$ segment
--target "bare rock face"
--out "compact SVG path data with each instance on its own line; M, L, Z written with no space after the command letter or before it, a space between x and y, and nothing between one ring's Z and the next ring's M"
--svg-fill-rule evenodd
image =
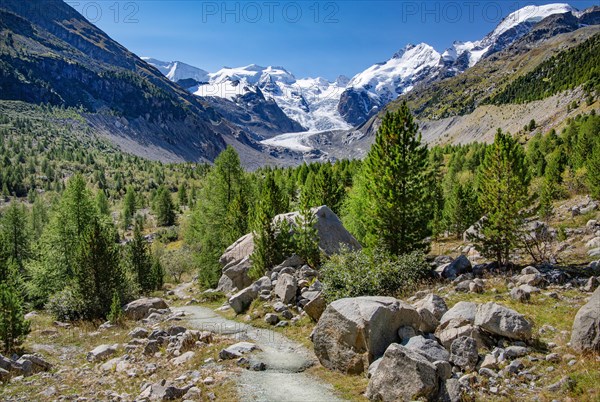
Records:
M398 328L408 326L418 329L421 323L419 314L413 307L401 301L391 297L372 297L345 298L335 301L329 305L321 316L315 329L312 338L314 345L315 353L323 366L346 373L363 373L373 361L382 356L390 344L400 341L398 334Z
M131 302L127 304L124 308L124 315L128 318L134 320L138 320L146 318L150 313L150 309L155 309L159 310L168 309L168 306L164 300L160 298L142 298Z
M437 295L432 293L412 304L418 309L423 308L429 310L439 321L444 314L449 310L443 298Z
M251 265L250 256L254 250L254 237L252 232L243 236L226 249L226 250L220 258L220 262L223 267L221 277L217 289L223 292L230 292L236 288L240 290L252 285L252 280L248 275Z
M366 394L369 399L385 401L433 400L439 392L439 382L436 366L425 359L422 355L399 344L393 344L389 346L369 382Z
M571 346L576 350L583 352L592 352L600 353L600 287L595 290L587 304L581 307L575 317L572 329L571 340Z
M498 304L490 302L478 306L475 318L475 325L492 334L497 335L511 339L520 340L527 340L531 339L532 333L532 324L521 314L513 310Z

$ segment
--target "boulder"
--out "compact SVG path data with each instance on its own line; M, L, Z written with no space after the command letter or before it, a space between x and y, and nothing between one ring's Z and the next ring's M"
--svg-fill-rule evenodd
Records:
M25 361L31 362L31 369L32 373L45 372L52 370L52 365L39 356L31 354L23 354L16 362L23 365Z
M229 267L237 265L243 260L250 256L254 250L254 239L253 233L249 233L241 237L228 247L225 251L221 256L219 260L220 264L224 267Z
M193 359L195 355L195 352L191 351L186 351L188 352L185 352L179 356L171 360L171 364L178 366L186 363Z
M398 329L403 326L420 328L420 317L417 311L411 306L397 299L389 297L366 296L368 297L346 298L332 302L325 310L314 329L312 338L314 345L315 353L323 366L346 373L363 373L373 361L382 356L389 345L400 340L398 334Z
M461 318L454 318L439 325L435 332L436 337L446 349L450 349L452 342L456 339L462 336L467 336L473 338L477 341L479 347L486 347L490 342L481 331L478 327L474 326L473 323Z
M265 322L271 325L275 325L276 324L280 321L278 316L276 315L277 314L267 313L264 318ZM290 310L285 310L288 311Z
M520 286L519 287L515 287L511 289L510 294L511 298L520 302L524 303L530 300L531 296L531 293L527 291Z
M154 298L144 298L138 299L127 304L124 308L124 315L128 318L134 320L140 320L146 318L150 313L150 309L162 310L164 309L168 310L168 306L164 300L155 296Z
M449 310L443 298L434 294L430 294L425 297L421 299L413 304L417 309L422 308L429 310L439 321L444 314Z
M147 338L149 338L148 337L150 333L147 329L140 327L136 327L128 333L129 336L134 339Z
M436 329L439 324L439 320L434 316L432 312L427 309L423 308L417 308L417 312L418 312L421 318L421 324L419 328L418 328L421 332L426 333L433 333Z
M475 325L492 334L497 335L511 339L520 340L527 340L531 339L532 325L523 315L513 310L493 302L489 302L481 305L477 308L477 312L475 318Z
M292 275L283 273L279 276L276 284L274 289L274 293L282 300L284 304L287 304L294 300L295 298L298 287L296 279Z
M458 318L473 324L477 310L477 306L475 303L462 301L457 303L443 315L440 319L440 324L443 324L448 321L452 319Z
M598 287L600 283L596 277L592 276L591 276L586 283L586 285L584 285L583 290L586 292L592 292Z
M270 291L272 288L272 283L269 277L265 276L264 276L260 278L252 285L260 292L265 291Z
M252 280L249 276L248 273L251 267L251 262L249 256L237 261L235 261L223 268L221 277L218 283L217 290L226 293L230 292L236 289L240 290L249 286L252 284Z
M87 354L86 361L92 362L104 360L111 356L115 354L117 350L117 345L99 345Z
M146 386L136 400L152 400L163 401L179 399L183 397L187 393L191 387L191 385L181 388L171 384L167 384L164 380L160 383L152 384Z
M600 354L600 287L595 290L590 299L585 305L580 308L575 317L572 328L571 339L571 346L576 350L582 352L589 352L593 351Z
M304 310L308 316L315 321L319 320L326 307L326 302L321 292L319 292L316 296L312 298L309 302L304 305Z
M432 400L436 398L438 391L439 380L435 366L418 353L403 346L395 343L388 347L377 369L372 376L368 385L366 395L370 400L391 401L406 401L420 399Z
M537 286L543 283L544 279L542 275L538 273L531 273L533 274L528 274L522 275L517 278L518 284L523 284L533 286Z
M229 298L228 302L234 311L238 314L243 313L258 296L258 292L257 288L253 286L249 286L241 290Z
M450 357L450 361L457 366L465 370L469 370L470 371L475 369L479 358L477 351L478 349L476 340L470 337L462 336L452 342L450 350L451 352Z
M422 336L416 336L409 339L408 341L404 346L409 349L413 350L425 357L428 361L433 362L442 360L443 361L449 361L450 355L444 347L434 340L426 338Z
M249 342L239 342L224 349L219 352L219 358L225 360L241 358L243 354L249 353L255 350L259 349L257 345Z
M471 263L467 257L463 255L461 255L450 263L442 266L435 270L440 273L442 278L450 279L452 280L457 278L458 276L472 271L472 267Z

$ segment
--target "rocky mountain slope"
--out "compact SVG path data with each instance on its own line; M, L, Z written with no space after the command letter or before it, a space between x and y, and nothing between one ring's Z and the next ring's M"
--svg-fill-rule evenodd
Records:
M261 152L264 147L253 141L247 132L227 120L208 104L166 78L158 71L106 35L63 1L25 2L17 0L4 0L0 5L0 100L14 100L37 104L45 103L77 108L88 121L89 128L109 138L127 152L162 161L212 161L229 143L237 148L248 167L258 166L273 160Z

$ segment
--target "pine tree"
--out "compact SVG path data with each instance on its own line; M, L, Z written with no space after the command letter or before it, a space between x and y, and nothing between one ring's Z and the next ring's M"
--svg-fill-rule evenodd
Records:
M22 270L24 261L28 259L30 255L30 234L27 225L27 215L24 205L16 201L12 201L2 217L0 221L0 243L4 249L5 257L13 260Z
M32 207L30 218L31 224L31 232L33 240L35 241L39 240L48 221L49 220L47 208L42 198L40 196L36 197Z
M445 204L444 213L444 219L448 230L459 238L463 233L467 229L481 217L476 194L472 187L469 183L462 184L457 180L455 180Z
M123 312L119 295L117 291L113 291L113 296L110 311L107 317L111 324L116 325L122 323L123 319Z
M366 185L367 207L367 219L366 241L369 247L379 247L390 253L398 255L425 248L424 240L428 234L428 225L431 211L428 191L431 187L429 183L430 177L427 170L428 154L427 146L421 144L421 135L408 107L404 101L398 111L386 114L377 133L375 141L364 163Z
M152 269L152 263L146 241L143 237L141 232L142 228L140 222L136 221L134 228L133 237L128 246L128 254L129 264L136 278L142 292L147 293L156 289L156 280L152 276L151 267Z
M174 207L170 191L166 187L160 186L157 192L155 203L156 211L157 226L171 226L175 224L175 219L176 219Z
M495 259L499 263L504 266L508 263L510 252L518 246L523 220L522 210L526 203L529 180L523 147L509 134L504 133L499 129L495 137L494 144L488 148L478 176L479 190L478 198L480 206L485 216L480 228L481 235L475 239L484 256Z
M199 193L199 200L191 216L186 234L186 242L198 251L199 281L203 287L214 287L217 283L221 274L221 267L219 263L219 257L228 246L240 237L248 232L248 204L252 196L252 192L241 165L239 157L234 149L229 146L215 159L214 165L204 179L204 184Z
M135 192L132 186L128 186L126 192L123 202L122 218L123 220L123 229L127 229L130 226L136 210L136 199Z
M163 286L164 282L164 278L165 272L160 260L157 256L152 256L152 263L150 271L150 277L152 281L153 289L160 290Z
M188 205L188 198L186 189L184 184L181 184L178 189L178 202L180 207Z
M2 344L3 351L7 353L12 352L15 346L19 344L30 332L30 323L24 319L22 308L22 301L19 292L8 283L0 283L0 340Z
M296 254L313 267L319 266L320 260L320 252L318 244L319 240L318 232L315 226L316 220L315 215L311 209L309 204L308 195L303 192L300 198L300 208L296 217L293 238Z
M102 222L95 217L91 223L75 255L76 267L74 278L78 295L84 302L84 309L82 316L88 319L103 318L110 312L114 291L124 296L126 289L125 277L119 262L119 251L115 242L116 235L110 222Z
M596 141L596 143L592 149L592 152L587 161L587 182L591 192L592 196L596 199L600 199L600 141Z
M99 212L101 215L108 216L110 215L110 207L107 196L106 195L104 191L105 190L100 189L97 193L96 195L95 202Z

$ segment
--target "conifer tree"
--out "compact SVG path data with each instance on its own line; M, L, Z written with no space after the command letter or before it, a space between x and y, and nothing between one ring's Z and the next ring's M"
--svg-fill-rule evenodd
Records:
M175 214L174 207L171 195L169 190L166 187L162 186L157 191L155 203L157 224L159 226L171 226L175 224Z
M8 353L13 351L15 346L19 344L30 332L30 325L29 321L25 320L22 310L22 302L20 294L16 289L7 282L0 283L0 338L3 352Z
M30 255L30 234L27 225L27 216L25 208L22 203L13 200L5 211L0 221L0 244L4 249L5 258L12 259L22 270L24 261L28 259Z
M128 254L129 264L137 280L141 290L144 294L156 289L156 281L151 272L152 264L146 240L143 238L141 230L142 230L141 223L136 220L134 227L133 237L128 246Z
M493 145L488 148L478 176L479 189L478 200L481 208L486 217L481 224L480 236L476 240L480 249L485 256L493 258L499 263L504 266L508 263L510 252L518 246L524 217L522 211L526 201L529 179L523 148L510 134L504 133L499 129L495 137Z
M133 217L134 217L136 209L136 199L135 192L132 186L128 186L126 192L123 202L122 218L123 220L123 229L127 229L131 225Z
M600 140L597 140L587 161L587 183L592 195L596 199L600 199Z
M310 266L315 267L319 265L320 261L320 252L318 244L319 240L318 232L315 226L316 218L310 207L308 194L302 192L300 199L300 208L296 217L293 238L296 254L304 260Z
M96 205L100 214L105 216L109 216L110 214L110 206L105 191L101 189L97 192L95 200L96 204Z
M188 205L188 197L185 185L181 184L178 189L178 202L180 207Z
M431 178L427 171L428 153L427 147L421 144L421 138L417 126L407 105L404 101L398 111L386 114L377 133L375 141L364 163L366 187L367 206L366 210L367 218L366 242L369 247L379 247L388 252L397 255L426 248L423 241L429 233L428 226L431 213L429 191Z
M165 272L160 260L157 256L152 256L152 263L150 273L151 281L152 279L153 289L160 290L163 286L164 282L164 278Z

